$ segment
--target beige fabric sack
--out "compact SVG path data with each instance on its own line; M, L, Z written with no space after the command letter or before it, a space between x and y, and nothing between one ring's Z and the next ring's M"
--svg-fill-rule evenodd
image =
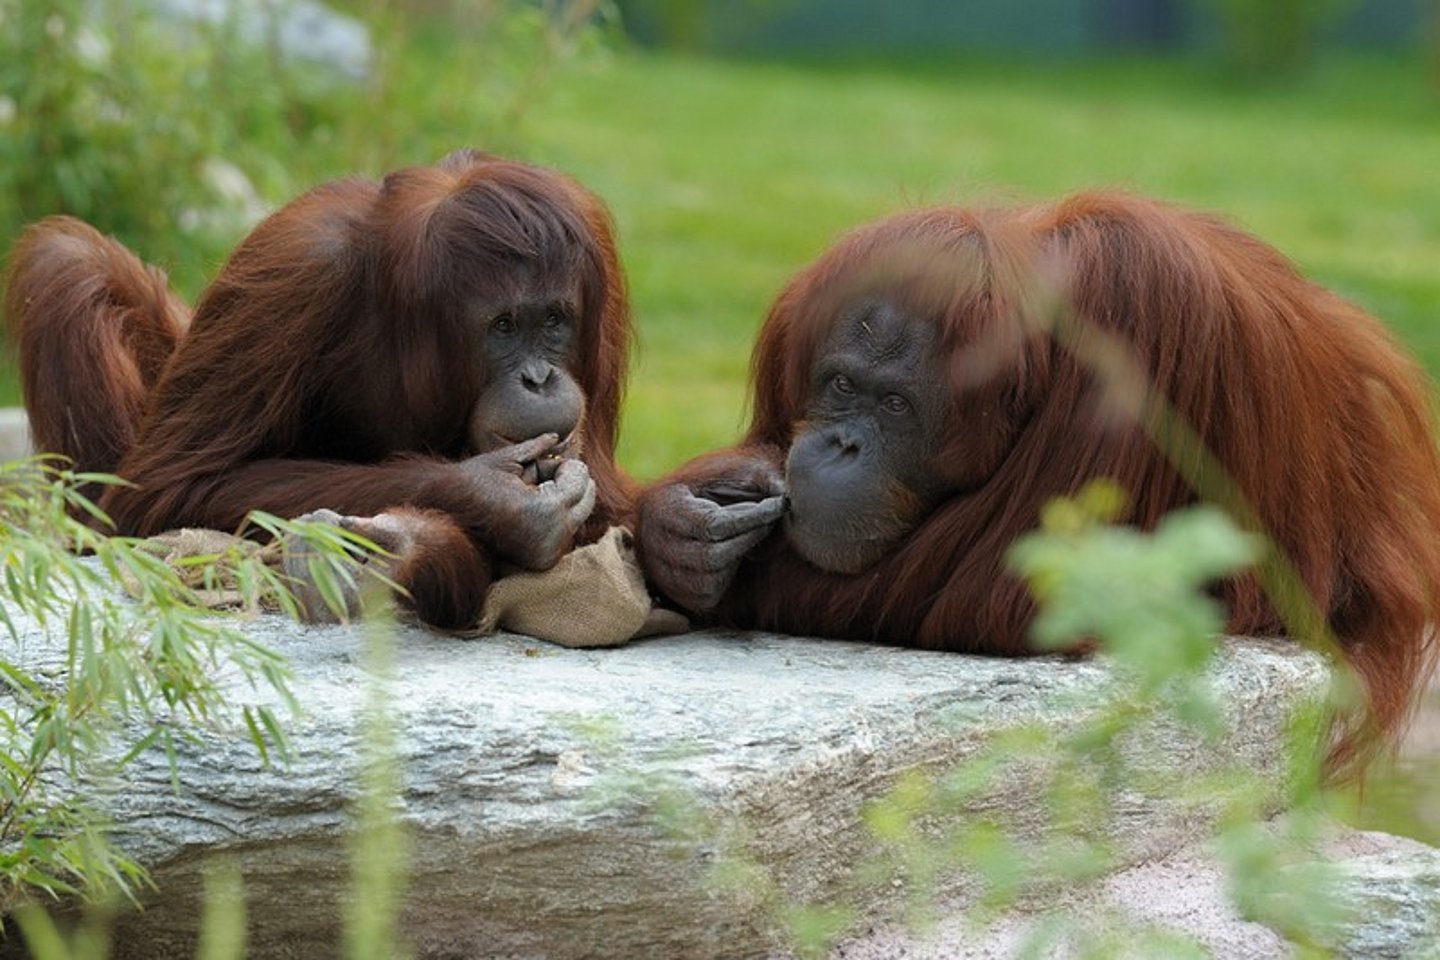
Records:
M654 609L628 530L612 526L599 541L572 550L546 572L509 572L491 585L479 630L486 633L501 629L572 647L612 647L644 635L684 632L689 624L679 613Z

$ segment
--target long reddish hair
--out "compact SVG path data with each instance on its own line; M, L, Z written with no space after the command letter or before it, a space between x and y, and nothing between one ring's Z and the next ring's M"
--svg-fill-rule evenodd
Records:
M939 324L956 405L952 436L934 465L960 489L876 568L854 577L822 573L787 555L750 577L730 616L764 627L1008 655L1026 652L1032 598L1003 562L1012 541L1036 526L1042 505L1105 476L1130 495L1132 522L1150 528L1167 512L1209 496L1272 538L1364 684L1368 709L1361 723L1341 737L1332 760L1344 764L1367 733L1400 729L1438 654L1432 626L1440 593L1440 471L1428 379L1383 326L1355 305L1305 279L1280 252L1218 218L1123 194L1089 193L1051 205L1000 209L935 208L894 216L851 232L789 283L766 319L752 362L753 415L745 446L784 449L805 413L813 360L844 302L882 295ZM1256 574L1219 584L1234 634L1308 633L1313 626L1277 614L1292 604L1267 594ZM1198 491L1190 485L1212 453L1227 475L1220 489ZM1114 382L1114 370L1133 371L1139 383Z

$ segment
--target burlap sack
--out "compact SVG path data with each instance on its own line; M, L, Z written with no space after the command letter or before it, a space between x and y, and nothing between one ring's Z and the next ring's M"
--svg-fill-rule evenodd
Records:
M628 530L612 526L599 541L575 549L561 558L555 566L544 572L517 572L501 577L490 587L480 629L486 633L499 629L530 636L571 647L603 647L620 645L636 637L685 631L689 624L682 615L654 608Z

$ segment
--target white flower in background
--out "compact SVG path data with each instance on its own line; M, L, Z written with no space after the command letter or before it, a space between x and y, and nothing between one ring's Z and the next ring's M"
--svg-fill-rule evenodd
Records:
M17 113L17 107L15 102L10 96L0 96L0 127L7 126L13 122Z
M45 21L45 29L47 34L53 39L57 40L64 36L66 29L66 25L62 16L58 14L53 14Z
M203 229L227 232L241 232L252 226L270 211L245 173L233 164L223 158L211 157L202 165L201 178L216 200L209 209L190 208L181 212L177 221L184 232L192 233Z
M128 112L119 102L107 96L99 99L94 108L94 117L102 122L114 125L124 124L128 118Z
M220 157L210 157L202 167L202 177L215 192L224 205L234 210L244 221L246 226L252 225L268 214L268 208L245 173L232 163Z
M88 65L94 67L104 66L109 62L111 53L111 44L108 38L101 33L88 26L83 26L77 31L74 43L76 52L80 59Z

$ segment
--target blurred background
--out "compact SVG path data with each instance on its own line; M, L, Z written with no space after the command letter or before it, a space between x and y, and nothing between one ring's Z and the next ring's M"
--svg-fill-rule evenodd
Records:
M56 211L79 215L169 270L175 286L192 299L238 239L267 211L321 180L433 161L456 146L477 146L568 170L606 199L618 223L641 341L627 405L621 460L642 479L734 438L741 429L749 345L769 302L787 276L853 224L919 203L1042 199L1087 186L1125 187L1222 212L1292 255L1306 272L1383 317L1433 374L1440 371L1440 0L569 0L0 0L0 246L7 248L23 224ZM1418 761L1369 798L1370 821L1440 843L1440 785L1419 775ZM19 402L10 361L0 362L0 405Z

